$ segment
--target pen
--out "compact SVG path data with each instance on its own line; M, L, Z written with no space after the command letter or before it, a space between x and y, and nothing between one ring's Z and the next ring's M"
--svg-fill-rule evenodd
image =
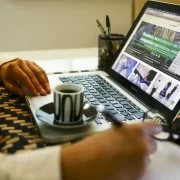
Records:
M107 34L104 28L101 23L97 20L96 21L98 26L100 30L102 35L105 37Z
M111 49L111 50L115 49L113 50L117 50L116 46L111 39L111 28L110 19L108 15L106 15L106 27L107 27L109 42L108 40L109 46Z
M109 111L107 111L103 105L98 105L97 108L100 113L106 118L107 118L108 121L108 119L114 124L112 125L118 126L122 126L123 124L123 122L121 121L125 120L124 116L123 116L120 114L110 114Z
M110 39L111 33L111 29L110 20L108 15L106 15L106 26L108 31L108 35Z

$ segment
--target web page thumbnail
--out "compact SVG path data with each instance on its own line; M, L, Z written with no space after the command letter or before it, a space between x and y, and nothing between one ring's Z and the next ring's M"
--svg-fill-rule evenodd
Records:
M166 106L171 109L173 109L179 100L180 86L178 81L174 81L160 74L152 85L150 89L148 91L149 94L156 99Z
M117 73L121 75L127 79L128 79L130 75L133 70L134 66L135 67L137 63L137 61L125 55L122 55L118 61L114 67L113 65L113 68Z
M131 82L140 88L145 91L147 91L148 87L152 84L151 83L154 79L157 74L157 72L156 72L150 68L140 63L138 65L131 75L129 79Z

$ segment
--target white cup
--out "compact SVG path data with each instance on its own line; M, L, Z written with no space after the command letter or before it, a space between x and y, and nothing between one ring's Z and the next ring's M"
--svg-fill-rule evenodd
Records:
M79 122L82 121L83 105L83 95L84 89L82 86L74 84L63 84L61 85L57 85L54 89L53 91L54 95L54 99L55 115L55 119L58 123L63 124L68 124L66 125L75 124Z

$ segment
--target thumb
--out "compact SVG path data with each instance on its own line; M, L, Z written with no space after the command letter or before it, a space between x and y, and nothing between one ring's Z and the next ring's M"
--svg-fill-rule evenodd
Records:
M22 97L23 95L24 97L24 93L23 90L19 87L17 83L13 82L8 82L4 83L5 88L12 93Z

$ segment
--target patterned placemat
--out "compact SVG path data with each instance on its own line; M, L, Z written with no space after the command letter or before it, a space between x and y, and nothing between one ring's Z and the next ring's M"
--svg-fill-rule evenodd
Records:
M37 127L33 121L32 115L31 114L24 99L22 99L6 91L2 84L0 84L0 151L4 153L12 153L33 149L41 148L47 146L42 141L39 135L39 133Z

